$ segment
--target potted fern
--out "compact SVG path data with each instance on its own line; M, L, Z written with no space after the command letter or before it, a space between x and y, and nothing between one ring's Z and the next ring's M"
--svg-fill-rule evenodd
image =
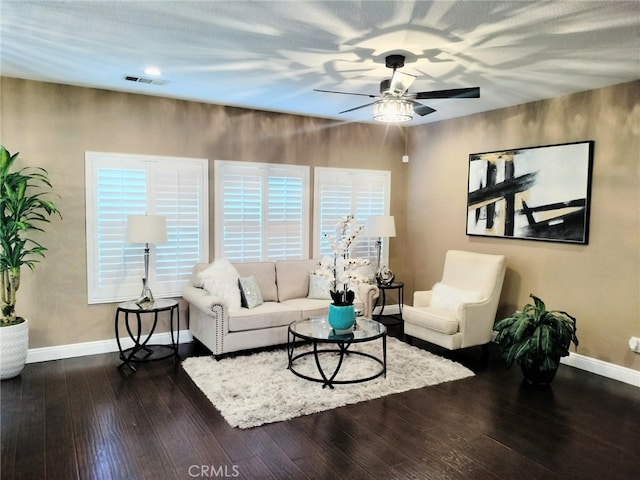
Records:
M512 315L497 322L494 326L497 335L495 340L499 346L501 358L509 368L515 363L520 365L526 381L535 385L548 385L553 379L559 366L560 358L569 355L569 348L571 343L578 347L578 339L576 335L576 318L563 311L548 311L544 302L539 298L531 294L534 303L525 305L522 311L517 311Z
M40 257L44 257L45 247L31 237L32 232L44 231L40 225L49 221L51 215L60 213L54 203L49 199L52 187L46 170L29 166L12 172L12 167L19 153L11 155L4 146L0 146L0 315L0 379L12 378L20 374L25 364L28 347L28 321L16 315L16 294L20 285L21 267L25 265L33 270Z

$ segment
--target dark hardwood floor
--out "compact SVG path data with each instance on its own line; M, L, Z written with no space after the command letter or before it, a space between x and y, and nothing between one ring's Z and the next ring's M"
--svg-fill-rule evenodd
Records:
M418 346L457 361L474 370L477 376L247 430L231 428L185 373L170 360L142 365L136 373L117 369L118 355L113 353L27 365L20 377L1 382L1 479L97 480L134 479L164 480L202 478L291 479L636 479L640 468L640 389L563 365L550 389L534 389L522 384L520 371L502 367L493 348L484 363L480 347L451 353L416 341ZM182 345L181 356L205 354L196 344ZM390 333L398 336L397 327L390 327Z

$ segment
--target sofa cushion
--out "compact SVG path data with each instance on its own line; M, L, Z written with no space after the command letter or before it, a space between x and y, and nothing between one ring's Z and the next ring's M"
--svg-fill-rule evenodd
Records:
M238 310L229 312L229 331L232 332L263 329L268 328L288 325L293 321L302 319L300 310L275 302L264 302L264 303L252 309L242 308Z
M272 301L278 302L278 293L276 284L275 267L274 262L270 262L265 262L233 263L240 277L246 277L253 276L257 283L264 302Z
M309 290L309 276L310 272L316 269L318 262L315 260L282 260L276 262L276 271L278 294L278 301L282 302L290 299L299 298L306 298Z
M299 310L302 314L302 318L305 319L314 316L327 315L329 306L331 302L330 300L305 298L295 298L297 299L292 299L281 302L281 304ZM354 306L357 311L363 311L364 305L360 300L354 301Z
M263 303L263 299L257 283L253 276L247 277L239 277L239 285L241 293L241 306L251 309Z
M482 293L478 291L462 290L439 282L433 285L430 305L435 308L454 312L460 308L466 303L470 303L480 301L482 297Z
M300 298L293 299L285 300L282 304L297 310L301 312L301 317L303 320L312 316L327 315L330 302L330 300L322 299Z
M227 259L216 259L210 266L199 273L199 277L202 287L212 295L222 298L225 302L230 310L233 310L241 308L240 290L238 284L239 275L234 266Z

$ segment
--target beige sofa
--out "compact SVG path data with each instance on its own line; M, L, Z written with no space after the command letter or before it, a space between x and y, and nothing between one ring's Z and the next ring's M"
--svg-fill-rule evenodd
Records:
M188 301L189 329L194 338L206 346L215 355L286 343L288 326L291 322L312 316L326 314L331 301L326 299L308 298L310 273L319 267L317 260L287 260L272 262L233 263L240 277L253 276L257 282L264 303L253 308L229 309L224 299L212 295L201 287L198 273L207 268L210 264L197 264L194 268L191 282L183 290L183 299ZM355 307L363 312L364 316L370 317L375 300L379 294L377 286L361 283L357 289Z

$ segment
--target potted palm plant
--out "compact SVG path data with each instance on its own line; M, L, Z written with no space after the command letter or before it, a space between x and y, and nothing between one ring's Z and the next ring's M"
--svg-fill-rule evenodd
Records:
M576 318L563 311L548 311L544 302L539 298L531 294L534 303L525 305L522 311L517 311L512 315L497 322L494 326L497 335L495 340L499 346L501 358L509 368L515 363L520 365L526 381L536 385L548 385L553 379L560 364L560 358L569 355L569 348L571 343L578 347L578 339L576 335Z
M4 146L0 146L0 318L0 379L13 378L21 372L25 364L28 346L28 321L16 315L16 293L20 285L21 267L25 265L33 270L40 257L44 257L45 247L30 236L35 231L44 231L40 225L49 221L51 215L60 213L50 197L52 187L46 170L29 166L12 172L12 167L19 154L11 155Z

